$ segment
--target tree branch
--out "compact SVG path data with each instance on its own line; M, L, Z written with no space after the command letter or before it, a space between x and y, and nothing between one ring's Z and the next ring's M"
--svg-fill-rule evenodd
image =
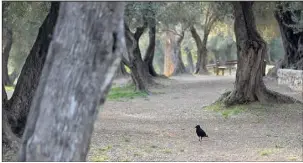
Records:
M134 38L138 41L141 36L144 32L145 30L148 26L148 19L146 17L146 11L142 13L143 15L143 25L141 27L137 27L135 33L134 34Z
M178 33L174 30L168 29L163 29L165 30L161 30L161 32L172 32L172 33L181 37L184 37L182 35Z

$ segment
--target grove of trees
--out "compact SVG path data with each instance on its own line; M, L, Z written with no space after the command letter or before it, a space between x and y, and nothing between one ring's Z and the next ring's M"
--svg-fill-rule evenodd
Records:
M189 74L198 74L209 75L207 64L219 62L223 64L229 60L238 60L235 83L233 91L224 93L220 99L227 106L242 104L258 101L264 103L293 103L298 101L292 98L270 90L266 87L263 80L264 60L268 63L276 65L275 69L282 68L289 68L299 70L303 70L303 2L143 2L8 2L3 2L2 57L2 127L3 145L5 149L19 150L18 161L85 161L88 151L94 122L98 113L98 107L104 103L114 77L125 77L130 76L137 91L142 91L148 94L151 87L158 84L155 79L161 77L165 78L176 75ZM7 95L7 86L14 86L14 92L9 99Z

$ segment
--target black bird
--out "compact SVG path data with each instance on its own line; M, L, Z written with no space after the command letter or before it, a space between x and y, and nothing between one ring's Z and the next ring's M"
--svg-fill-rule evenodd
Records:
M196 132L198 137L199 137L199 141L202 141L202 137L208 137L208 136L205 132L200 126L201 125L198 125L194 128L196 128Z

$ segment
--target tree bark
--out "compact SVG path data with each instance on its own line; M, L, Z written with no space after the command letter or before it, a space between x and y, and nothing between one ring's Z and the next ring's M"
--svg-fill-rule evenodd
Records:
M151 12L151 16L150 16L148 24L149 28L149 44L145 54L144 61L147 66L147 67L149 74L155 77L158 76L158 75L154 69L153 64L155 50L156 40L156 24L155 13L152 9Z
M175 57L174 57L176 65L175 71L174 71L173 75L179 75L177 74L187 73L186 70L185 66L182 59L181 48L181 44L184 38L184 35L185 31L182 31L176 42L176 49L175 47L176 52L174 54L178 55Z
M8 103L9 120L12 127L13 132L20 136L21 136L25 127L26 120L28 115L30 106L35 92L38 85L43 66L45 61L49 45L52 38L52 35L58 15L59 7L59 2L52 2L51 8L49 13L41 26L38 33L37 38L23 67L19 78L12 96Z
M12 30L5 26L5 24L2 25L4 26L3 28L2 45L2 83L4 83L4 85L11 85L12 83L9 78L8 71L8 62L9 54L11 50L12 44L13 43Z
M235 24L235 32L237 45L238 65L236 74L236 78L234 90L230 93L225 93L223 100L225 105L228 106L236 104L242 104L257 101L264 103L268 102L281 103L291 103L297 101L292 98L267 89L263 81L263 63L266 51L266 43L261 37L257 31L254 17L252 7L253 2L234 2Z
M192 36L194 39L196 43L197 49L197 56L198 56L196 65L196 69L195 73L198 74L208 74L208 71L206 67L207 63L207 50L206 46L208 38L208 37L210 30L206 30L206 28L204 31L203 42L195 29L193 25L190 29Z
M283 11L283 7L280 3L280 5L277 5L277 7L275 11L275 17L278 23L280 29L283 45L285 52L284 59L282 64L282 68L288 68L300 70L303 70L303 31L296 33L291 25L296 25L296 23L291 19L292 15L290 11Z
M140 27L137 28L135 33L132 33L129 29L127 25L125 24L126 47L127 47L129 62L125 64L130 68L131 72L131 76L134 83L137 91L141 91L149 93L148 88L149 85L151 85L155 84L148 70L148 67L142 59L141 50L140 52L139 44L139 40L147 26L147 23Z
M184 48L184 49L187 54L187 56L188 68L189 72L193 73L194 71L194 66L191 52L189 48L187 47Z
M98 114L98 110L99 104L103 104L116 70L120 63L122 53L124 44L124 32L123 23L124 5L120 2L60 2L60 10L58 20L48 54L39 85L32 104L19 155L19 161L53 161L58 162L85 161L89 147L93 126Z
M5 90L4 83L2 83L2 147L3 153L10 149L17 149L20 142L20 140L12 131L9 123L8 122L7 106L8 98L7 100L7 95Z
M186 73L186 70L184 64L182 60L181 53L181 44L183 40L184 36L184 31L178 36L180 37L176 39L176 38L173 32L169 31L167 31L166 34L166 45L164 67L164 74L167 76L180 75L178 74Z

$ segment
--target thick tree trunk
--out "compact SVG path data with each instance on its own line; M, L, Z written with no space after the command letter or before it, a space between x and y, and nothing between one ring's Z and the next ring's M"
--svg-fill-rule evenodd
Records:
M267 89L263 81L263 63L266 51L266 44L257 31L254 17L252 9L252 2L234 2L235 22L235 33L237 42L238 64L236 75L236 78L234 90L230 93L226 93L222 96L227 96L224 100L225 105L228 106L236 104L242 104L256 101L265 102L283 103L288 102L296 102L293 98L276 93Z
M144 61L147 66L147 67L149 74L155 77L158 76L155 70L154 71L153 63L155 50L156 40L156 25L155 14L153 10L152 9L152 14L150 19L149 22L149 44L145 54Z
M164 75L168 76L172 76L170 75L172 74L174 69L172 56L174 43L174 37L172 40L173 34L170 32L166 32L166 36L165 49L164 66Z
M285 49L285 54L284 59L282 64L282 68L288 68L300 70L303 70L303 31L296 33L295 32L292 26L293 25L295 25L300 26L294 22L291 17L292 17L291 11L283 11L283 6L279 5L278 5L275 11L275 17L279 25L280 30L283 43L284 51Z
M37 38L23 67L19 78L17 83L13 94L9 102L8 106L9 110L9 114L8 118L12 126L13 132L20 136L22 135L25 125L31 103L35 92L38 85L43 66L45 61L49 45L51 40L54 27L58 16L59 6L59 2L52 2L51 8L49 13L40 28L38 33Z
M172 32L168 31L166 33L166 45L164 67L164 74L167 76L178 75L184 73L186 73L186 70L184 64L182 60L181 53L181 44L183 40L184 36L184 30L181 34L177 40L175 36Z
M141 52L139 46L139 40L144 31L146 27L145 26L137 28L137 29L134 35L129 29L127 25L125 25L126 46L127 48L129 61L127 64L131 71L131 76L134 83L137 91L149 92L148 90L148 86L155 84L148 70L148 66L142 59Z
M184 48L184 49L187 55L188 69L190 73L193 73L194 71L194 66L191 52L189 48L187 47Z
M124 6L122 2L60 2L60 10L58 20L41 78L35 97L32 104L19 155L19 161L53 161L58 162L85 161L89 147L93 126L99 110L99 104L103 104L116 70L120 63L124 38L123 18Z
M12 44L13 43L12 30L7 27L4 25L3 29L2 44L2 83L4 83L4 85L11 85L12 83L9 78L8 71L8 62L9 54L11 50Z
M211 31L207 30L204 30L204 32L203 41L202 41L195 28L192 26L190 29L192 36L194 39L196 43L197 49L197 54L198 56L196 65L196 69L195 73L198 74L208 74L208 71L206 67L207 63L207 50L206 46L208 38L209 32Z
M179 37L176 42L176 48L174 49L177 51L173 54L175 54L178 56L174 57L176 65L175 71L174 71L173 75L179 75L177 74L187 73L186 70L185 66L182 59L181 48L181 44L184 38L184 33L186 32L182 31L180 36Z

